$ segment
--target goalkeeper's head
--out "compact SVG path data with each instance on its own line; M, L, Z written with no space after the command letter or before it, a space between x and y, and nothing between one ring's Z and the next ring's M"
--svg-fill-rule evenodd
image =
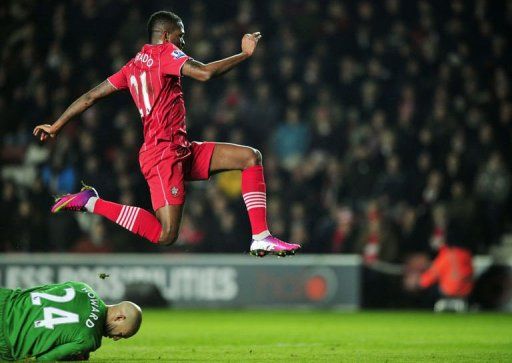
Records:
M129 338L136 334L140 327L142 320L142 312L140 307L134 303L129 301L124 301L117 304L107 306L107 313L104 336L117 340L124 338L124 339Z

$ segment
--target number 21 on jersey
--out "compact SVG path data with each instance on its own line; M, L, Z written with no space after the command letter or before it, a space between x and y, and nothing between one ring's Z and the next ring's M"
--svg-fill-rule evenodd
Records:
M43 320L35 320L34 325L37 329L42 327L53 330L55 325L74 323L79 322L79 318L78 314L53 307L43 307ZM35 292L31 292L31 300L33 305L41 305L41 300L43 299L58 303L63 303L72 301L75 297L75 290L72 288L66 288L64 297L45 293Z
M146 72L142 72L139 77L139 81L135 75L130 75L130 85L134 90L138 100L137 104L141 117L147 116L151 111L151 106L149 98L147 83L147 77ZM141 87L139 88L139 82ZM142 95L142 100L140 99ZM144 106L141 108L139 107Z

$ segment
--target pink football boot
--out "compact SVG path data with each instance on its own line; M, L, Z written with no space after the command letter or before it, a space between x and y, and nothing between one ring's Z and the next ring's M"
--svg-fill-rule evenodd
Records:
M52 207L50 212L55 213L59 212L63 210L72 211L86 211L85 206L88 201L91 197L98 197L98 192L92 187L84 185L79 193L72 194L68 194L58 198Z
M266 256L267 254L271 254L276 255L282 257L289 255L294 255L297 250L302 247L298 244L293 244L282 241L279 239L270 235L265 238L261 240L253 240L251 244L250 250L250 254L255 256L262 257Z

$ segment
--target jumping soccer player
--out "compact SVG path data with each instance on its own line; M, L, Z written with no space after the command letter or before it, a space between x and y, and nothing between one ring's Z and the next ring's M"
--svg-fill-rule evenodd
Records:
M26 359L33 357L39 360L85 360L89 358L89 353L100 348L102 335L116 340L131 337L137 333L142 320L141 310L136 304L125 301L115 305L106 305L87 284L79 282L67 282L60 284L46 285L25 290L0 288L0 361L8 361Z
M266 218L266 191L261 153L254 148L227 143L207 142L188 142L185 121L186 115L181 83L182 74L200 81L207 81L227 72L252 55L261 36L259 32L243 35L240 53L224 59L205 64L192 59L183 52L185 31L182 20L172 12L160 11L151 15L148 24L149 44L144 45L139 53L116 73L74 101L53 125L46 124L35 127L34 134L42 141L55 136L70 119L86 110L99 100L117 91L128 89L140 113L143 124L144 142L138 154L141 170L149 186L153 208L157 216L141 208L123 205L100 199L94 188L86 186L78 193L61 197L51 209L54 214L62 210L83 211L101 215L152 242L167 245L174 243L178 236L185 199L185 181L204 180L217 173L233 170L242 170L242 195L247 208L252 230L251 254L263 257L268 253L283 256L294 253L301 245L283 242L269 234Z

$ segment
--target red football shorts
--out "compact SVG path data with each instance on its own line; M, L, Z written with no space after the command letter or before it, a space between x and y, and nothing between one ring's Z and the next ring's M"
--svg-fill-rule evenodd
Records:
M210 174L209 170L212 156L215 147L215 143L211 142L192 142L189 148L167 143L162 143L157 146L147 150L141 149L139 156L139 161L142 172L148 184L151 196L152 206L155 211L164 206L169 205L183 205L185 201L185 196L186 192L185 185L185 181L204 180L209 178Z

